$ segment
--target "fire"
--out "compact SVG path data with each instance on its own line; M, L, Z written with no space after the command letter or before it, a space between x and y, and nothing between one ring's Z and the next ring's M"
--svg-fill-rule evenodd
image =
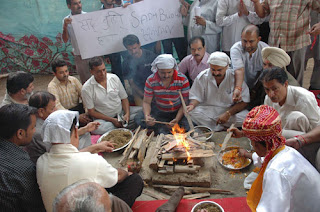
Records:
M188 156L187 160L188 162L191 158L191 156L188 150L190 150L190 146L187 140L186 139L185 132L184 128L180 128L178 124L175 124L172 129L172 131L171 131L174 137L177 142L177 145L183 146L185 149Z

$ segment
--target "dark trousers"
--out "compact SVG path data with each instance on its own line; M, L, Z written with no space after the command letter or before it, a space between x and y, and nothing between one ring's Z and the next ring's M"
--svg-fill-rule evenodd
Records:
M178 57L180 61L186 56L187 56L187 50L188 46L187 42L185 38L173 38L171 39L167 39L162 41L163 49L164 49L164 53L169 54L173 54L173 47L172 43L174 44Z
M141 195L144 185L143 181L139 174L134 173L126 178L120 183L118 183L114 186L106 189L109 193L111 193L121 199L125 202L131 207L132 207L137 197Z

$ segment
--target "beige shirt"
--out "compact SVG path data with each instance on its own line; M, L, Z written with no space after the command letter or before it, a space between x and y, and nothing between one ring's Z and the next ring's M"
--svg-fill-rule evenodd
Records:
M107 73L107 90L102 86L95 80L94 76L87 80L82 89L82 97L84 105L88 109L94 109L98 112L110 117L114 117L118 114L120 114L122 110L122 106L121 101L122 99L126 99L128 96L119 78L114 74Z
M40 157L37 162L37 181L40 188L43 201L45 207L48 212L52 211L52 203L57 194L65 187L80 180L85 179L99 184L105 188L109 188L115 185L118 180L118 171L114 168L102 157L96 154L92 154L88 152L79 152L77 148L70 144L58 144L52 146L49 153L47 152Z
M79 105L81 97L81 93L82 85L77 78L76 78L72 76L68 76L68 81L66 85L62 83L55 77L54 77L48 85L48 92L52 93L56 98L56 108L59 109L70 109Z

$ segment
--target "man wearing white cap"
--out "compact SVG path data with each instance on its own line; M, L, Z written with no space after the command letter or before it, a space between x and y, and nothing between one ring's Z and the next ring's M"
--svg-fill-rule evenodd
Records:
M42 132L43 142L52 144L50 151L42 155L37 162L37 180L40 188L43 201L47 211L52 211L52 204L54 199L61 190L67 186L81 179L87 179L91 182L95 182L99 184L127 203L131 207L137 197L141 194L143 187L143 182L140 176L136 174L129 173L121 169L116 169L109 164L104 158L96 154L92 154L88 152L79 152L77 148L79 141L77 125L79 116L78 112L63 110L59 110L50 114L43 124ZM110 142L110 147L114 146Z
M185 101L188 102L189 94L189 82L185 75L177 71L177 65L176 61L171 54L161 54L151 63L153 74L149 76L145 84L143 104L143 112L139 113L135 118L136 123L143 127L155 128L156 133L169 133L171 127L178 123L186 129L190 129L185 118L184 118L182 105L179 91L180 91ZM160 121L169 122L168 126L160 125L155 123L156 120ZM145 122L141 121L144 117Z
M240 127L242 124L248 111L245 109L250 100L249 90L244 81L242 84L242 102L234 103L232 99L234 88L234 75L233 70L229 68L230 62L230 58L224 52L214 52L209 56L208 63L210 64L210 68L203 71L198 75L190 91L190 99L191 101L187 108L190 113L192 120L199 125L204 125L209 127L216 131L220 131L234 123L236 127Z

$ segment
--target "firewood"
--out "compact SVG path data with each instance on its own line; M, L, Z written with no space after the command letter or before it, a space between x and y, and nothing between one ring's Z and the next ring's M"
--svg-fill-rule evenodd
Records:
M185 195L184 194L183 199L198 199L208 197L210 197L210 193L208 192L204 192L206 193L200 193Z
M175 165L174 168L174 172L177 173L194 173L199 172L197 171L201 168L200 166L196 166L192 165L191 166L187 165Z
M126 162L131 151L133 146L133 144L135 141L139 132L141 127L139 126L136 130L136 131L132 139L132 141L125 150L123 154L123 158L120 160L120 164L123 166L127 165L126 164Z
M143 192L144 194L154 198L158 200L163 200L168 198L164 195L165 194L158 192L160 191L156 191L152 189L148 188L145 187L143 190Z
M164 166L165 162L165 160L161 160L158 166L160 168L162 168Z
M138 158L138 159L141 163L141 165L145 157L147 146L148 146L150 142L153 137L154 134L153 131L149 137L145 137L145 138L142 142L141 146L140 146L137 158Z
M159 169L158 168L159 160L158 154L160 150L161 147L161 143L163 139L164 135L165 134L161 134L159 135L158 135L156 140L155 153L154 151L153 156L150 161L149 167L155 170Z
M191 158L197 158L210 157L215 155L212 150L205 150L199 149L197 150L189 151ZM162 154L162 159L165 160L183 159L187 159L188 157L187 153L185 152L181 152L179 153L176 152L172 153L168 153Z
M213 188L195 187L184 187L186 193L202 193L209 192L211 194L232 194L232 191L219 189ZM164 189L165 190L169 190L174 192L175 190L179 188L179 186L161 185L153 185L154 188Z
M139 133L138 138L137 138L135 143L133 145L133 149L135 149L139 150L141 146L142 142L143 142L147 135L146 136L147 130L145 130L147 129L143 130Z
M179 93L183 109L185 117L186 117L191 131L193 130L194 132L194 127L191 117L187 111L187 107L184 100L182 95L180 90Z
M133 159L135 157L138 152L138 150L134 149L136 150L131 151L128 157L128 159Z

